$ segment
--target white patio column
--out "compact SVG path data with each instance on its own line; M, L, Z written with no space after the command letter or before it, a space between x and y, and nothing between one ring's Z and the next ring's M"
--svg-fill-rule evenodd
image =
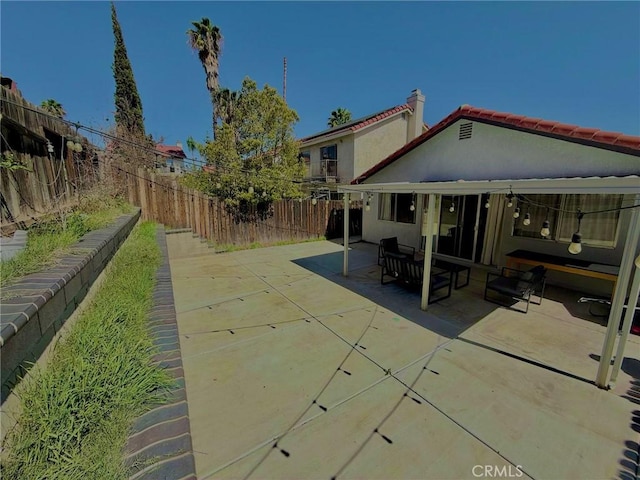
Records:
M631 217L618 277L615 289L608 321L608 325L597 374L596 379L596 385L601 388L607 388L609 384L607 380L616 338L618 334L618 329L622 313L634 260L638 239L640 236L640 209L635 208L631 210Z
M422 225L423 229L422 233L426 236L425 242L424 261L424 274L422 286L421 309L427 311L428 306L430 283L430 276L432 255L433 237L433 225L435 220L436 194L429 194L426 220L426 225Z
M343 240L344 244L343 263L343 276L348 276L348 260L349 238L349 206L350 194L346 192L343 194L344 208L344 229Z
M614 362L611 373L610 382L611 384L615 383L624 357L624 353L628 337L632 324L638 299L640 296L640 268L636 268L634 274L627 308L623 323L622 330L618 345Z

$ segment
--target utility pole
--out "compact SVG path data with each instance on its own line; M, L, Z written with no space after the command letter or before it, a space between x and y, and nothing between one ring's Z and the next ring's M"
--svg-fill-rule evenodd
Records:
M286 85L287 65L287 61L286 57L284 57L283 66L283 98L285 101L286 103Z

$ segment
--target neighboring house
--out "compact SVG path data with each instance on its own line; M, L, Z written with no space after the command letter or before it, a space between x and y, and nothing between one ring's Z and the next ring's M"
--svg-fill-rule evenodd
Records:
M414 90L404 104L369 115L301 139L301 157L306 165L305 180L312 190L328 190L335 196L337 184L347 184L354 178L360 175L384 158L423 133L427 128L423 121L423 117L425 98L419 90Z
M186 155L182 148L182 146L179 142L175 145L169 145L157 144L156 147L156 166L158 172L165 173L173 173L180 174L185 172L184 162Z
M357 177L345 191L353 191L358 199L364 192L363 240L377 243L381 238L397 236L400 242L424 251L425 241L423 219L429 194L435 194L436 204L432 251L482 264L505 266L507 253L518 249L570 258L578 258L599 264L620 265L633 211L619 208L640 203L640 177L640 137L626 135L466 106L462 106L429 130ZM610 210L606 213L585 215L581 222L583 250L579 256L572 256L567 250L578 224L576 212L579 208L582 212ZM582 290L611 294L611 284L598 279L580 279ZM553 283L575 287L576 277L553 271ZM544 239L540 233L544 219L550 222L550 234ZM527 192L520 200L513 198L511 207L507 206L507 194L517 195ZM514 218L515 208L520 208L518 218ZM527 226L524 221L526 215L531 219Z

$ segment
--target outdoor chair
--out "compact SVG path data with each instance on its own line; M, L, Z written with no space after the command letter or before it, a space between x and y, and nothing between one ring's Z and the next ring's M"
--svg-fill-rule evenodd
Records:
M392 253L397 255L401 255L413 261L415 253L415 248L410 246L398 243L397 237L382 238L379 243L378 260L378 265L380 266L384 265L384 258L386 253Z
M537 294L539 297L539 302L532 302L538 305L542 303L544 293L546 278L546 267L539 265L528 271L524 271L503 267L500 273L496 273L488 272L485 288L484 299L490 302L505 306L494 299L489 298L488 293L490 291L521 301L526 301L526 310L513 309L527 314L532 297Z
M406 255L387 252L384 257L384 262L381 273L381 284L387 284L393 282L411 290L420 290L422 286L424 273L424 265L422 261L415 261L406 257ZM450 297L453 283L452 278L452 271L434 266L431 270L430 281L429 304L442 300L446 298ZM385 277L391 277L391 280L385 281ZM439 296L435 296L436 292L439 292ZM441 292L446 289L446 293Z

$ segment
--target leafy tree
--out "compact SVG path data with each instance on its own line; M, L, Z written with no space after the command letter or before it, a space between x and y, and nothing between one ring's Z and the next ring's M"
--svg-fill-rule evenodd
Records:
M206 86L210 94L212 103L212 124L214 139L215 139L217 119L215 105L215 95L219 87L219 57L221 52L222 36L218 27L212 24L208 18L203 17L200 22L192 22L193 27L186 32L188 36L190 47L197 52L198 56L206 75Z
M115 116L116 124L122 132L122 130L136 137L144 137L145 133L142 104L137 88L130 61L129 61L120 26L117 17L115 6L112 1L111 6L112 23L115 42L114 55L114 62L112 67L116 86L115 91L115 105L116 109Z
M55 116L61 118L65 118L66 112L63 108L62 104L53 99L48 99L41 102L40 107L47 112Z
M267 85L260 91L253 80L245 78L230 122L223 121L216 129L215 140L207 142L201 150L213 172L198 172L185 176L186 184L223 199L230 211L235 214L238 221L252 218L247 212L266 213L271 202L285 198L297 198L303 195L296 180L302 178L304 167L298 159L299 145L294 136L293 126L298 120L297 112L289 108L276 89ZM252 210L252 206L257 206L257 210Z
M334 127L340 125L345 124L351 121L351 112L348 110L340 107L335 110L331 112L331 116L328 119L327 125L330 127Z

